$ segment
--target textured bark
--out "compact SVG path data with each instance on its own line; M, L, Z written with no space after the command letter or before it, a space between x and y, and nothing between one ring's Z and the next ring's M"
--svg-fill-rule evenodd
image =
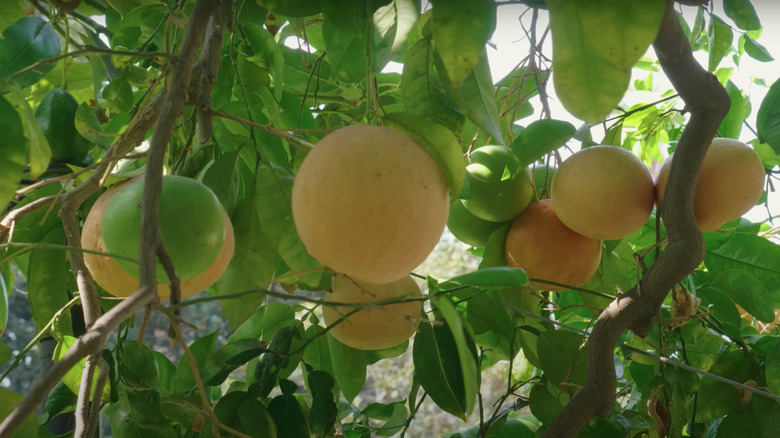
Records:
M615 402L616 376L613 359L615 345L620 335L628 328L641 337L646 336L657 321L662 303L670 290L699 265L705 255L705 245L693 215L694 189L705 153L730 105L729 97L716 78L701 67L694 59L691 48L674 11L674 1L667 0L667 7L657 36L653 45L663 69L684 102L687 110L691 115L678 144L665 192L664 200L659 210L667 230L669 243L665 251L647 271L635 287L615 299L599 316L588 341L588 374L583 386L548 427L543 436L547 438L559 438L574 437L589 420L597 416L603 417L612 412Z

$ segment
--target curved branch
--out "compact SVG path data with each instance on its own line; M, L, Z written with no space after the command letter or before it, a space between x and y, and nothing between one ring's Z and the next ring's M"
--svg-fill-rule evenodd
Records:
M589 340L587 378L582 388L563 409L542 436L559 438L574 437L591 418L611 414L615 401L616 377L613 359L615 345L620 335L628 328L641 337L646 336L657 321L661 305L670 290L696 267L704 259L705 245L693 215L694 189L705 153L730 105L729 97L716 78L697 63L674 10L674 1L667 0L666 10L657 36L653 45L663 69L682 98L691 116L678 144L663 202L658 210L666 226L669 242L666 250L648 270L637 286L615 299L598 318Z

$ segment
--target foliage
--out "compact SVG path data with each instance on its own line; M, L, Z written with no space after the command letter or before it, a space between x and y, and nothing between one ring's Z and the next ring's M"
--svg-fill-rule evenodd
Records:
M102 348L100 370L109 383L99 395L115 437L196 437L201 436L356 437L405 435L425 398L466 424L451 437L528 437L540 435L585 381L590 325L609 302L634 285L666 245L666 230L654 213L639 230L623 239L602 242L601 266L587 284L559 292L529 290L525 272L507 267L503 249L509 224L492 229L485 247L468 250L482 259L479 269L450 276L416 272L426 287L425 308L413 341L383 350L363 351L339 343L321 317L321 307L328 305L332 273L307 253L292 222L290 194L295 175L310 148L327 133L353 123L381 124L405 131L435 156L447 175L454 203L472 196L464 168L471 150L487 145L504 145L519 165L506 166L502 179L509 179L528 166L560 163L562 153L600 143L624 147L649 165L673 152L689 119L681 99L663 81L659 61L648 52L664 10L664 1L523 0L533 21L526 33L532 49L505 78L493 79L486 52L502 2L460 0L420 1L259 0L234 2L218 47L202 51L188 97L167 146L164 172L200 180L214 192L231 219L235 231L236 253L224 276L206 294L181 302L181 307L218 299L231 330L222 343L218 332L202 333L176 361L128 337L127 321L115 333L117 342ZM81 298L69 257L79 253L78 242L70 241L61 195L98 179L105 187L145 173L151 159L147 142L122 156L110 155L140 122L145 139L152 135L155 121L143 126L144 114L171 82L172 58L183 45L195 1L86 0L67 10L61 1L17 0L0 2L0 290L6 298L16 271L26 276L31 314L41 338L50 334L58 343L54 360L60 360L83 330L80 312L69 311ZM756 224L743 218L705 235L706 258L664 301L660 319L645 339L626 331L613 351L617 374L616 405L607 417L591 420L579 434L584 437L777 435L780 408L780 348L776 334L780 296L780 251L770 219ZM730 76L745 58L772 61L771 51L760 43L761 21L749 0L723 0L724 16L711 7L686 8L679 16L688 41L729 93L732 106L717 135L749 140L762 159L771 186L780 166L780 81L770 86L762 102L750 101L750 87L767 87L764 78L741 84ZM367 384L366 367L379 367L410 349L414 371L412 389L400 398L362 405L356 397ZM50 392L38 437L51 435L43 429L54 415L74 411L83 360ZM73 122L45 123L60 115L44 106L55 89L74 97ZM481 375L499 364L508 368L503 393L486 401ZM551 115L551 84L565 107L585 123L576 128L565 113ZM2 388L0 413L4 418L23 398ZM553 53L545 53L545 31L539 19L549 16ZM98 195L96 191L74 214L82 222ZM14 436L35 436L35 422L29 419ZM62 148L89 140L88 156ZM159 304L155 310L175 318L177 305ZM25 350L2 373L11 380ZM117 305L101 291L103 313ZM105 162L113 163L108 176L92 172ZM0 343L0 363L14 358ZM625 90L638 91L639 101L628 101ZM7 299L0 299L0 317L7 313ZM402 65L400 74L387 68L391 61ZM174 323L173 337L183 343Z

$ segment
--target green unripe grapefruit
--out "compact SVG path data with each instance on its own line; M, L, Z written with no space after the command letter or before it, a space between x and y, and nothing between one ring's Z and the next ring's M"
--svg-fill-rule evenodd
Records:
M555 174L556 168L545 164L538 164L533 167L533 181L538 199L546 199L550 198L552 177Z
M80 165L84 163L91 143L77 132L75 125L75 116L79 105L75 98L65 90L59 89L54 89L46 95L37 108L35 114L36 120L48 142L52 153L52 159L61 162Z
M187 280L206 270L216 259L222 248L225 234L224 214L217 198L211 190L201 183L189 178L177 176L164 176L162 192L159 204L159 225L164 243L181 281ZM139 239L141 223L141 206L144 184L143 178L129 183L115 194L106 206L102 221L102 236L106 249L111 253L137 260L139 256ZM116 261L121 267L134 276L138 277L138 264L117 257ZM169 281L165 272L158 261L157 272L157 280L163 282Z
M519 165L508 149L502 146L484 146L471 153L471 162L467 167L471 195L469 199L463 201L464 205L472 214L486 221L503 222L514 219L526 208L533 198L534 192L530 169L523 168L510 178L503 179L505 170Z
M492 233L503 224L503 223L487 221L480 218L471 213L463 204L459 199L451 204L447 227L454 236L463 242L475 247L484 247Z

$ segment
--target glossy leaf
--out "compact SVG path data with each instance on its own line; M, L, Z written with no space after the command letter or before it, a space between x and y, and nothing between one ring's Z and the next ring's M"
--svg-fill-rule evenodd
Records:
M510 146L510 149L523 165L529 165L535 162L547 154L561 147L574 136L576 129L571 123L563 121L551 119L544 119L542 120L534 121L520 132Z
M719 274L712 285L722 291L731 298L734 302L742 307L761 322L771 322L775 319L774 310L774 305L772 297L765 285L760 282L756 277L747 272L738 270L727 270Z
M248 318L245 322L235 329L228 342L235 342L245 339L259 339L269 343L282 327L290 327L298 323L295 317L295 312L293 308L286 304L275 302L271 302L256 309L250 318Z
M755 395L747 406L743 405L738 408L727 416L719 425L717 431L718 437L735 437L739 436L769 438L780 436L780 405L777 401Z
M68 292L66 285L69 272L64 249L56 249L48 247L41 247L31 250L27 275L27 285L30 307L38 332L69 302ZM56 324L52 327L51 332L55 339L59 339L63 335L72 335L70 312L61 312ZM63 228L57 228L48 233L41 241L43 244L65 246L65 234Z
M730 26L717 16L712 14L708 29L708 50L709 54L708 63L708 71L714 72L724 57L730 50L733 39L733 32Z
M366 69L367 64L366 51L367 41L364 35L357 33L345 31L331 23L330 17L326 17L323 21L323 36L325 43L327 56L333 69L336 79L345 82L359 82L366 79Z
M189 347L198 369L202 368L217 349L217 342L218 332L216 331L212 333L201 337L194 341ZM190 361L187 356L182 356L177 364L176 371L173 380L173 389L185 395L192 393L196 388L192 366Z
M337 407L333 399L332 389L335 384L334 378L324 371L314 370L308 374L308 382L313 401L312 402L309 417L310 430L315 437L325 437L332 430L337 419Z
M553 41L553 77L556 93L567 110L577 117L592 124L600 121L614 109L628 88L632 66L645 52L656 36L665 8L665 2L661 0L633 0L629 1L611 0L600 0L584 2L576 0L549 0L547 4L550 11L550 24Z
M764 98L758 110L756 124L758 136L762 143L768 143L776 153L780 155L780 80L776 80L771 87Z
M318 270L324 266L309 254L299 237L292 217L291 200L291 195L294 176L287 170L272 164L262 164L259 170L257 191L260 202L256 203L262 228L279 255L293 272L315 270L301 275L305 282L313 286L318 285L322 277L322 272Z
M202 182L213 191L222 205L229 214L233 212L243 187L239 165L240 153L237 149L221 155L214 160L213 164L206 169L202 176Z
M740 29L747 30L757 30L761 28L760 20L750 0L724 0L723 7L726 15L734 21Z
M495 29L496 23L496 6L491 0L432 0L433 9L432 14L432 24L433 38L451 84L457 88L477 64L484 50L485 45Z
M251 51L247 59L268 70L273 78L274 82L274 96L277 101L281 99L284 81L284 58L281 51L274 38L262 25L256 24L247 24L242 27L242 30L247 39L248 45Z
M407 49L402 75L401 90L406 111L412 114L426 118L448 128L458 138L462 129L464 121L464 116L457 107L456 103L444 92L444 87L440 82L434 67L433 43L430 38L423 38L414 43L411 47Z
M307 421L300 404L294 396L290 394L282 394L273 398L268 405L267 409L276 424L276 431L277 437L292 438L309 438L309 433Z
M133 100L133 93L131 85L127 79L119 78L112 81L103 88L102 93L104 99L105 99L109 109L113 113L123 113L131 110L134 103Z
M16 188L27 160L27 147L21 119L13 107L4 97L0 95L0 132L4 132L0 139L0 166L3 170L0 174L0 206L6 206L11 199Z
M473 336L470 329L464 322L462 318L456 311L453 305L445 298L439 298L431 305L435 305L452 336L454 342L460 369L457 378L462 380L463 384L462 387L463 391L461 401L464 411L467 415L471 413L474 407L476 395L479 391L480 381L480 377L479 368L477 362L477 352L473 340Z
M498 111L490 68L485 50L483 49L475 66L464 78L459 87L455 88L445 77L442 81L447 93L455 102L460 110L476 125L490 135L494 142L503 145L505 144L498 118ZM444 68L440 57L436 56L436 63L440 76Z
M459 143L450 131L442 126L407 113L393 113L383 116L385 126L400 130L416 140L440 165L447 179L451 195L455 198L459 194L465 181L466 173L465 164L460 151Z
M82 375L85 367L85 359L82 359L60 379L73 393L77 394L80 388ZM52 359L54 362L58 362L69 349L76 343L77 339L71 336L66 335L59 340L53 354ZM110 398L111 388L107 383L101 396L101 401L108 402ZM100 367L96 367L95 373L93 377L93 388L97 381Z
M238 203L235 210L231 216L231 222L234 229L235 247L233 256L224 274L214 286L215 291L218 296L246 291L264 284L271 280L280 259L261 227L257 207L258 199L257 195L250 195ZM236 328L254 313L265 297L264 293L259 291L236 298L226 299L220 302L223 312L231 327Z
M52 390L48 393L44 406L45 406L46 414L51 418L60 413L76 410L75 409L77 402L77 395L72 392L64 383L58 382Z
M346 400L351 403L363 388L366 380L366 352L352 348L343 344L328 333L327 338L334 373L333 375Z
M761 62L770 62L774 60L774 57L769 53L768 49L746 34L744 34L744 48L746 53L752 58Z
M270 12L291 17L303 17L316 14L321 11L318 2L309 0L258 0L257 3L261 6L265 8Z
M519 268L507 267L500 267L495 267L482 269L451 278L449 281L466 285L488 288L512 288L525 286L528 282L528 278L524 270Z
M148 347L135 341L130 341L124 347L122 353L122 359L119 372L122 376L123 383L130 385L134 389L151 389L158 385L160 377L157 360L152 350Z
M780 343L776 343L769 352L766 357L765 365L765 372L767 381L767 385L773 394L780 394Z
M730 138L738 139L740 135L744 120L748 117L750 110L750 105L749 100L745 97L740 89L730 80L726 84L726 90L730 98L731 104L730 108L725 118L724 118L718 131L718 136Z
M80 135L92 142L106 148L110 146L112 141L110 137L103 135L104 131L95 113L95 109L91 107L83 101L79 106L76 112L76 116L74 122L77 130Z
M768 289L773 291L780 288L780 247L766 239L753 235L741 233L735 233L720 245L711 249L706 253L704 262L709 271L716 275L732 269L740 270L750 274L756 278Z
M6 388L0 387L0 418L6 418L20 403L25 398L21 395ZM36 437L38 433L37 419L35 413L32 413L10 437L11 438L23 438Z
M24 123L25 133L29 146L29 152L30 174L31 178L36 178L46 171L52 156L52 152L48 142L41 128L37 122L34 114L21 89L17 87L13 87L14 93L21 106Z
M242 339L227 344L215 351L208 359L201 369L201 377L205 385L216 386L222 384L232 371L244 365L250 360L258 356L264 352L266 348L266 344L255 339Z
M706 403L697 404L697 420L702 421L711 421L735 410L741 406L739 390L735 387L726 383L703 377L701 383L701 387L698 394L699 400L706 400ZM759 371L754 359L741 350L730 350L720 355L715 363L708 372L740 383L744 383L751 379L756 379Z
M9 27L4 30L0 39L0 81L7 81L18 72L33 65L39 61L55 57L59 54L61 49L59 37L50 24L40 17L23 17ZM44 63L25 73L12 79L22 87L34 84L54 68L55 63ZM8 85L0 82L0 92L8 91Z
M584 381L586 370L587 346L580 348L582 344L582 335L574 332L563 330L551 330L543 333L538 337L537 349L541 368L549 381L556 385L563 382L568 382L579 386Z

